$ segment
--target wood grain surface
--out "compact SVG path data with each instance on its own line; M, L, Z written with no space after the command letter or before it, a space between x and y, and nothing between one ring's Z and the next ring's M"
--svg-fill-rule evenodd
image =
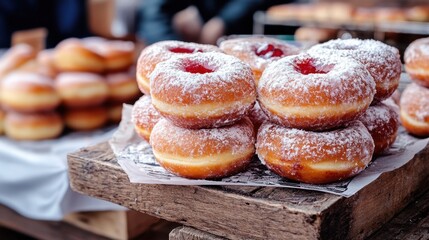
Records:
M138 211L146 213L171 221L178 222L223 237L236 239L362 239L373 233L409 203L428 188L429 163L427 161L429 154L429 145L404 166L391 172L383 174L375 181L350 198L346 198L319 192L290 189L263 187L180 186L166 185L150 185L130 183L127 176L117 163L114 155L107 142L98 145L82 149L68 156L70 182L73 189L81 193L113 202Z

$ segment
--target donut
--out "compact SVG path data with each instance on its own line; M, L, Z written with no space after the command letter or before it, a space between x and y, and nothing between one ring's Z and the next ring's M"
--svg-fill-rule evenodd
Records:
M1 108L0 111L0 134L3 134L4 132L4 125L5 113Z
M143 49L138 59L137 64L137 69L136 76L138 85L140 89L144 94L149 95L150 93L150 78L149 76L155 68L157 64L166 60L174 56L187 55L198 52L220 52L220 49L215 46L177 41L161 41L148 46Z
M0 84L0 99L5 109L23 112L30 112L51 111L58 107L61 101L54 87L53 80L50 79L42 75L34 73L20 72L15 72L6 76Z
M385 150L389 149L391 145L395 142L398 133L399 123L399 116L397 112L390 106L381 102L370 106L364 114L357 119L362 122L367 129L371 135L374 141L375 146L374 153L375 156L381 155Z
M156 109L152 105L150 96L144 94L140 99L136 101L132 109L132 121L137 134L148 142L150 141L150 136L153 128L158 121L162 118Z
M152 103L162 116L168 119L178 126L188 128L206 128L217 127L232 124L246 115L253 106L256 99L256 90L253 75L249 66L236 58L222 53L212 53L197 53L190 55L184 55L173 58L158 64L151 75L150 82Z
M178 127L165 119L161 119L153 128L150 138L150 143L152 147L154 156L158 163L168 171L178 176L195 179L216 179L229 176L244 170L250 162L255 152L255 141L253 129L253 125L248 118L244 118L235 124L219 128L203 129L189 129Z
M39 52L36 59L37 65L40 69L39 72L52 78L55 78L58 73L56 69L55 70L54 55L54 49L46 49Z
M36 52L30 45L24 44L19 44L12 47L5 52L0 59L0 79L7 75L7 74L23 65L28 62L34 59L35 59L37 53Z
M267 116L263 111L260 106L258 102L256 102L254 106L249 113L248 116L254 126L255 133L257 133L259 128L262 124L264 122L268 120L269 120Z
M429 38L422 38L414 41L407 47L404 54L405 68L406 72L410 75L411 80L425 87L429 87Z
M91 73L77 72L71 72L67 73L62 73L58 75L55 82L55 86L65 106L74 108L79 107L79 108L84 107L96 106L101 104L107 100L109 93L109 89L107 84L104 78L100 75Z
M258 102L271 121L287 127L309 130L324 130L340 126L364 113L372 101L375 93L375 84L371 76L362 64L350 58L303 54L283 58L269 65L261 77L258 87Z
M97 53L104 58L105 71L112 72L125 71L133 64L134 60L135 45L132 41L110 40L111 41L98 37L91 37L82 39L83 44L87 47L94 50Z
M411 7L407 8L405 12L407 20L412 21L424 22L428 22L429 20L429 5L418 5Z
M376 84L376 94L374 98L375 101L381 101L389 97L398 88L402 65L400 58L399 51L395 48L387 45L379 41L373 40L348 39L344 40L340 39L336 39L314 46L308 50L309 53L314 54L318 54L326 56L333 55L331 56L351 57L363 64L372 76Z
M426 88L414 83L410 83L404 90L401 96L400 103L400 119L402 124L407 131L412 134L417 136L424 137L429 137L429 88Z
M406 11L400 8L392 7L379 7L375 8L375 21L378 22L392 22L405 21L407 20Z
M88 131L100 128L106 124L108 120L108 113L105 107L101 106L94 107L85 108L69 109L65 109L64 115L65 125L69 128L73 130L82 131Z
M253 36L255 37L239 38L231 39L220 42L220 49L227 54L232 55L249 64L253 72L256 83L257 84L262 73L268 64L289 55L294 55L299 53L299 49L296 47L283 41L272 38L260 36Z
M370 7L357 7L354 12L353 19L354 22L359 23L373 23L375 20L375 16L376 12L374 8Z
M108 118L109 122L116 124L120 122L122 119L122 114L123 104L121 103L112 103L107 106Z
M51 79L54 79L58 73L53 69L40 64L39 62L35 60L31 60L14 70L16 72L22 72L35 73L40 74L47 77Z
M312 27L300 27L295 31L294 36L295 40L300 41L305 41L316 42L318 43L327 41L336 37L337 35L338 30L334 29L327 29Z
M105 71L105 67L104 58L99 54L93 50L87 47L78 39L73 38L69 38L60 42L56 47L53 58L54 58L55 68L62 72L88 72L101 73Z
M64 123L59 114L55 112L33 113L28 113L8 112L4 120L4 128L6 136L13 139L18 140L39 140L50 139L58 137L62 132L64 127Z
M374 143L372 138L365 126L359 121L355 120L348 123L345 127L323 132L317 132L288 128L269 122L265 122L260 128L257 137L256 152L260 160L269 169L282 177L301 182L313 184L321 184L333 182L349 178L357 174L366 168L372 158L374 147Z
M120 73L112 73L106 75L107 84L109 89L109 94L108 98L110 102L125 103L134 102L141 94L138 87L134 76L132 76L127 72L122 72Z
M329 16L330 20L336 23L348 23L352 21L352 16L353 16L356 9L352 4L344 2L331 2L329 8L329 12L330 12Z
M302 6L304 6L304 4L278 4L280 5L275 5L268 8L266 12L267 17L272 20L280 21L295 20L300 20L299 15L302 9Z

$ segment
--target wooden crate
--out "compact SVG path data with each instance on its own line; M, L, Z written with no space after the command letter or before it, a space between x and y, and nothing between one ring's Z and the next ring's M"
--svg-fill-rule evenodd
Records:
M350 198L346 198L330 194L311 191L268 187L198 186L151 185L130 183L127 176L117 163L115 156L107 143L98 144L68 155L70 181L73 189L81 193L113 202L135 210L157 216L164 219L181 223L216 235L234 239L362 239L372 234L417 196L428 189L427 180L429 176L429 144L405 165L393 171L384 174Z

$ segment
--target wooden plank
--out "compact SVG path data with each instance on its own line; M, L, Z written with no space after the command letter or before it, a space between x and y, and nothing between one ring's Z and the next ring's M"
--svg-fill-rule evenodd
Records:
M73 189L84 194L111 201L135 210L187 225L217 235L233 239L362 239L373 233L418 195L428 188L426 182L429 175L429 164L426 160L429 156L429 145L404 166L391 172L383 174L374 182L350 198L346 198L324 193L291 189L260 187L218 187L131 184L117 162L107 142L91 147L85 148L68 156L70 181Z
M59 221L41 221L29 219L22 216L10 209L4 206L0 205L0 225L13 230L19 232L37 239L52 239L73 240L80 239L93 240L97 240L108 239L108 238L83 230L77 227L67 223Z

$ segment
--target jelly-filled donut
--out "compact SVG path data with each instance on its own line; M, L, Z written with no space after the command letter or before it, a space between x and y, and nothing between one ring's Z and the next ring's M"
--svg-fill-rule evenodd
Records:
M338 127L351 120L355 119L365 111L373 100L375 92L375 84L371 76L362 64L350 58L313 56L306 54L302 54L283 58L269 65L261 77L258 87L258 98L261 107L271 120L276 123L288 127L310 130L323 130Z
M55 138L59 136L62 132L64 127L64 123L59 114L55 112L33 113L28 113L8 112L6 115L5 121L4 123L5 133L7 137L18 140L41 140Z
M296 47L283 41L272 38L259 36L254 37L240 38L226 40L220 43L220 49L227 54L237 57L241 60L250 65L254 75L256 83L257 84L259 80L262 73L268 64L281 58L286 56L298 54L300 50Z
M315 132L283 127L270 122L266 122L261 126L257 136L256 151L260 160L271 170L283 177L294 180L307 183L318 184L328 183L349 178L357 174L367 167L373 156L374 144L373 139L363 124L359 121L350 121L346 127L324 132Z
M186 55L172 58L164 62L159 63L151 75L151 88L152 104L163 116L171 121L178 126L189 128L206 128L223 126L232 124L246 115L253 106L256 99L256 90L253 75L249 66L235 57L220 53L196 53L191 55Z
M61 101L54 87L53 80L39 74L23 72L15 72L6 76L0 84L0 98L3 105L7 110L12 110L22 112L33 112L50 111L58 107Z
M410 133L418 136L425 137L429 136L429 89L414 83L410 83L404 90L401 96L400 103L400 116L401 122L405 129Z
M249 118L253 124L254 125L255 133L257 133L259 128L262 124L264 122L268 120L269 120L268 117L263 111L260 106L258 102L256 102L254 106L251 110L248 115Z
M150 139L154 155L159 164L167 170L177 175L188 178L203 179L222 178L239 172L245 169L250 162L255 152L255 141L253 129L253 125L248 118L243 118L242 120L233 125L218 128L204 129L189 129L178 127L165 119L161 119L154 127L151 134Z
M351 57L363 64L372 76L376 84L376 93L374 97L374 101L381 101L389 97L398 88L402 64L401 63L399 52L396 48L389 46L379 41L373 40L347 39L348 40L336 39L314 46L308 50L309 53L318 54L325 56L333 56Z
M92 73L78 72L69 72L67 73L62 73L57 76L55 84L56 88L64 103L68 107L85 107L96 106L101 104L108 98L109 90L108 86L104 78L100 75Z
M151 132L156 123L162 118L161 116L151 103L151 99L149 95L144 95L137 101L135 103L132 109L132 121L134 125L136 131L139 136L149 142L150 138Z
M375 146L374 153L375 156L382 154L385 150L389 149L391 145L395 142L397 136L399 125L399 116L397 112L390 106L381 102L374 105L371 105L363 115L358 118L365 126L368 130L372 137L374 141Z
M429 38L423 38L413 41L407 48L404 55L405 67L406 72L409 74L411 79L415 82L425 87L429 87Z
M137 69L136 76L139 87L142 92L147 95L150 94L150 78L149 76L155 68L157 64L170 58L174 56L183 55L187 55L192 53L203 52L220 52L219 48L215 46L177 41L161 41L144 48L140 55L137 62Z
M87 47L78 39L71 38L62 41L56 46L53 58L54 60L55 68L60 71L79 72L89 72L100 73L105 71L105 67L104 58L93 50Z

